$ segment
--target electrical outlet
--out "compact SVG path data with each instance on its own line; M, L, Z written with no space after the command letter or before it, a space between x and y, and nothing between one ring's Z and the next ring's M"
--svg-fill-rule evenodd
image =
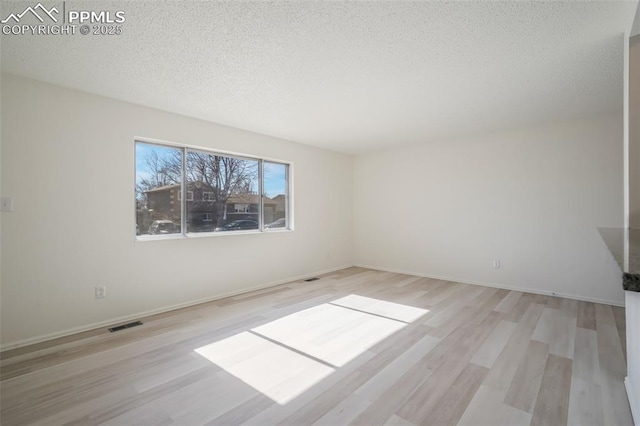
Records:
M106 287L104 286L96 286L95 289L95 298L98 299L105 298L106 296Z
M499 269L500 267L501 269L501 261L499 260L493 260L492 264L493 268Z

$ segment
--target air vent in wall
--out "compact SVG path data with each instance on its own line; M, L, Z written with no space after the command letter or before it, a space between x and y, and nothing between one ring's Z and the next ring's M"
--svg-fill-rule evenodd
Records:
M320 279L316 277L312 277L314 278L310 278L303 281L310 282L315 281Z
M141 325L143 325L144 324L140 321L137 321L130 323L114 327L112 327L108 329L110 332L114 332L133 327Z

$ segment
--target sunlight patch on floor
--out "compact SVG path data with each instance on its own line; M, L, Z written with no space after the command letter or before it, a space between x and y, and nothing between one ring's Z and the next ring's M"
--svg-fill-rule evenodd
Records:
M342 306L385 317L408 323L413 322L430 311L423 309L410 306L357 295L352 294L330 302L332 304Z
M333 368L249 332L243 332L197 349L196 352L281 405L285 404L333 372Z
M334 301L299 311L250 330L196 349L197 353L278 403L284 405L335 371L394 333L428 312L427 310L355 295L350 295Z
M323 304L287 316L253 329L258 334L281 343L337 367L343 366L374 345L406 326L407 324L354 310L330 304Z

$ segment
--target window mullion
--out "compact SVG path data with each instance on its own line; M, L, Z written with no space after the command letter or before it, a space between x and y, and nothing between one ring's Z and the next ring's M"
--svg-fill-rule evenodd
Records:
M187 152L186 148L182 148L182 171L181 188L183 196L181 202L181 223L182 235L185 236L187 235L187 227L186 229L187 220L186 216L187 212L186 205L188 197L187 191L186 180L186 158Z
M290 165L285 168L285 228L290 229L290 169Z
M258 163L258 170L259 194L259 220L258 222L260 231L264 231L264 184L263 179L264 181L263 166L264 160L260 159Z

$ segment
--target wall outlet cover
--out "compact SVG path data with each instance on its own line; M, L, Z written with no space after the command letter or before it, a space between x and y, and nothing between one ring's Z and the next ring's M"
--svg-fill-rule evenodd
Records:
M104 286L96 286L95 289L95 298L98 299L105 298L106 296L106 287Z

